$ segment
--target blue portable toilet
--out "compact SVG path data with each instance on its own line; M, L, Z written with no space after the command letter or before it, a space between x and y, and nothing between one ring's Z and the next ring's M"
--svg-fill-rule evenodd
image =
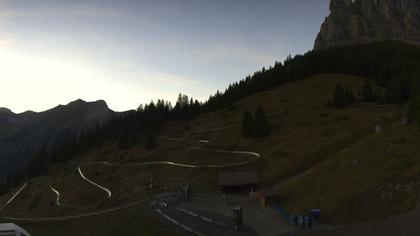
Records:
M311 209L310 213L310 217L313 223L319 223L321 215L321 210L319 209Z

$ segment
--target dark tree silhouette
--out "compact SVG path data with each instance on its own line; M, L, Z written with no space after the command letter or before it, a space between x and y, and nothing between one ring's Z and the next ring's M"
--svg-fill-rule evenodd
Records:
M374 100L379 104L384 104L385 102L385 98L384 100L383 94L381 88L376 88L375 92L374 93Z
M386 100L388 103L395 104L399 104L403 103L402 89L402 81L401 81L397 79L394 79L389 81L386 90Z
M50 162L46 144L43 144L35 153L31 159L29 159L25 166L23 170L19 169L15 177L15 182L19 182L27 178L32 178L40 176L48 172L50 164Z
M411 121L415 123L418 127L420 131L420 65L417 65L415 73L415 77L413 81L412 90L412 94L410 102L410 108L409 113L410 111L410 117Z
M348 93L346 93L344 87L340 84L342 83L337 83L334 93L332 101L332 105L336 108L347 108L349 107L351 103Z
M253 120L252 115L248 110L246 111L245 111L243 115L242 126L242 132L245 137L252 137L253 135Z
M127 130L125 129L121 132L118 143L118 148L121 149L125 149L129 147L130 145L129 138L129 134Z
M347 87L346 92L347 98L350 103L351 103L355 102L355 98L353 90L352 90L348 88Z
M253 136L256 137L262 137L268 135L270 132L270 126L266 111L265 110L261 105L258 105L257 109L256 109L254 122L253 129Z
M369 79L366 79L364 83L363 88L362 94L363 100L364 102L368 102L369 103L374 101L375 100L371 83L370 83Z
M146 138L145 148L148 150L151 150L157 148L157 144L156 137L154 133L151 133L147 135Z

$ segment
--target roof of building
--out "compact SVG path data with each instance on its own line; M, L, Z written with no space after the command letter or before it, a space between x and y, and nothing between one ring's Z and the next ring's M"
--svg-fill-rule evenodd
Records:
M217 182L219 186L237 186L246 185L257 184L259 181L257 174L254 170L249 172L239 172L219 173L218 175Z
M13 231L21 233L21 235L30 236L30 234L20 227L12 223L3 223L1 224L0 225L0 235L2 231L3 232L8 232Z
M279 189L274 187L270 187L266 188L262 188L258 190L260 191L257 191L261 193L263 197L268 197L275 196L279 194Z

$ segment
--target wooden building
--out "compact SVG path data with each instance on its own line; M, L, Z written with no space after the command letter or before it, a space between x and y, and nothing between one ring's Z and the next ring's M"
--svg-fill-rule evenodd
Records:
M256 172L254 171L251 171L247 172L234 172L220 173L218 174L217 183L221 190L221 191L226 192L248 192L256 188L259 182L259 179Z

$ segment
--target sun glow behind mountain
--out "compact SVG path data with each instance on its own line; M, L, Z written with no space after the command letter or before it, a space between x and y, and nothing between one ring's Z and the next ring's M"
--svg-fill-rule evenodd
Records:
M97 100L106 97L113 101L113 104L123 103L127 95L130 96L130 92L135 92L124 89L124 92L118 91L118 86L111 81L105 79L94 70L87 65L81 65L70 61L56 60L52 58L30 57L17 54L9 50L3 45L0 49L0 79L2 87L0 97L2 104L14 104L13 109L16 112L22 112L28 109L28 104L37 104L37 106L30 107L34 110L39 111L54 107L58 104L64 104L76 99L81 98L88 100ZM118 96L111 96L117 92Z
M282 60L290 53L301 53L311 48L319 25L328 10L328 0L279 1L271 0L262 5L257 1L245 1L240 4L236 1L144 0L140 1L120 0L63 1L59 0L0 0L0 107L7 107L18 113L28 110L40 111L78 99L90 101L104 99L111 109L118 111L134 109L141 103L147 103L151 100L162 99L174 102L179 92L203 101L212 93L225 88L231 83L240 80L248 74Z
M63 57L57 57L40 54L36 56L26 53L22 54L7 42L1 42L0 47L0 82L2 86L0 96L1 106L6 106L18 114L27 110L40 111L52 108L59 104L66 104L71 101L82 99L87 101L106 100L111 110L120 111L134 109L142 102L159 98L170 100L176 99L176 92L173 88L182 88L197 85L194 81L168 74L144 70L140 68L121 68L118 72L110 71L95 64Z

